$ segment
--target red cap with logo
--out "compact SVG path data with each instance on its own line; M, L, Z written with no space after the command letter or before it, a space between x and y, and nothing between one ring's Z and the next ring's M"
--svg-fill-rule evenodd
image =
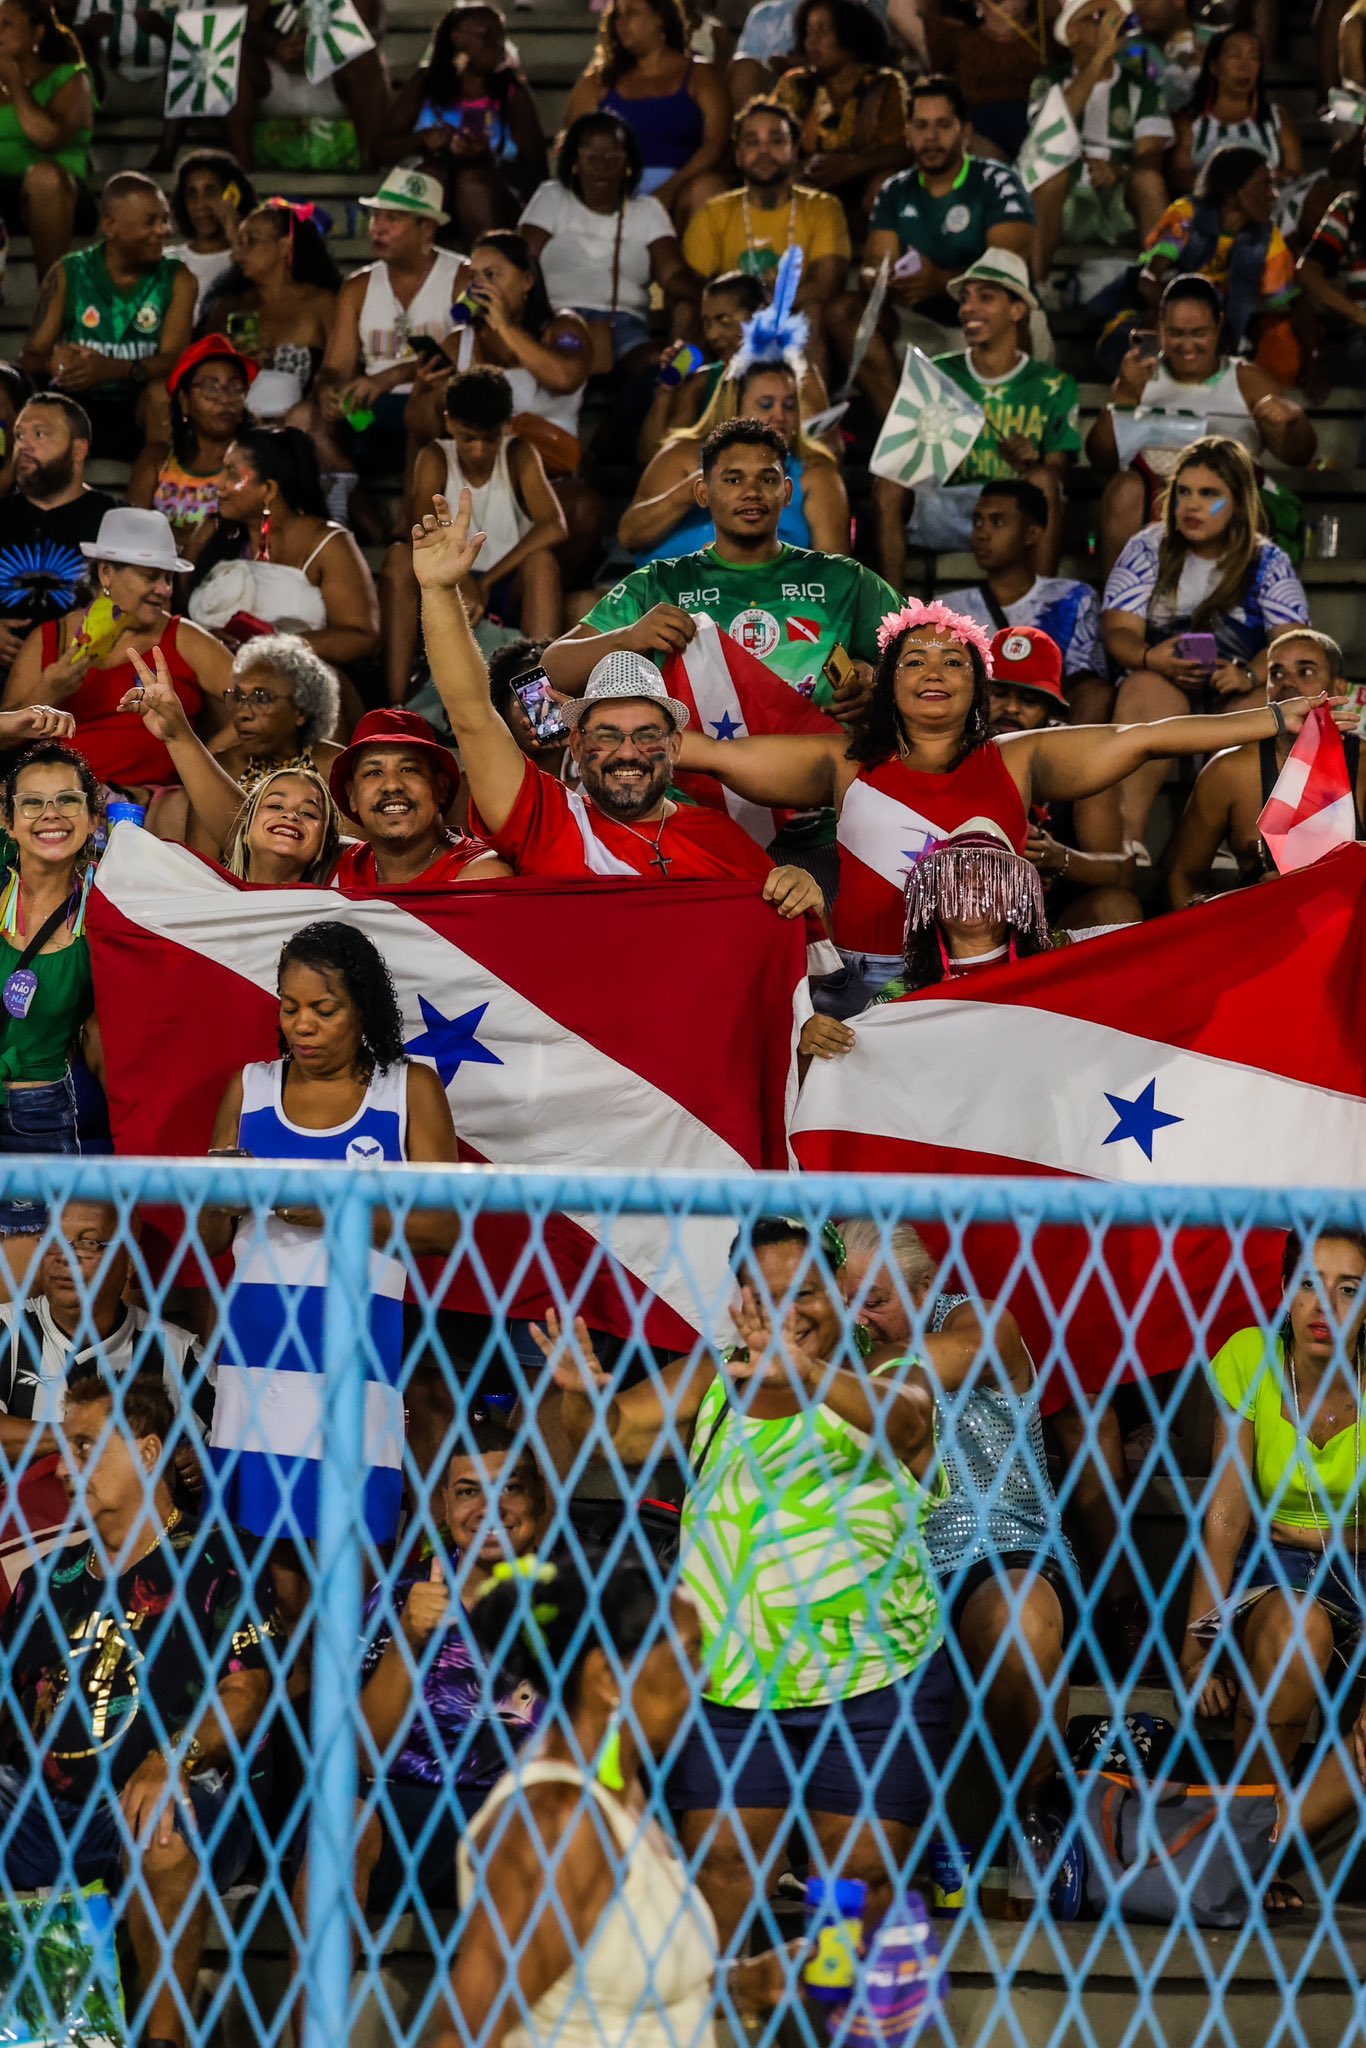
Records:
M1006 626L996 633L991 644L991 677L993 684L1033 691L1047 697L1060 709L1067 710L1062 681L1063 661L1061 649L1048 634L1034 626Z

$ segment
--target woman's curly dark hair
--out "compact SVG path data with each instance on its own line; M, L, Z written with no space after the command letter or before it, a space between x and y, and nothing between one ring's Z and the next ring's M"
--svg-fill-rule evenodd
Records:
M384 1071L404 1059L403 1023L394 984L382 955L372 941L352 926L337 921L318 921L301 928L281 949L277 986L292 963L339 976L361 1020L361 1062L371 1072ZM279 1039L281 1056L289 1056L283 1032Z
M895 700L895 674L902 648L911 632L922 629L911 627L901 632L883 648L875 673L873 692L865 722L848 747L847 758L865 765L877 766L894 754L905 731ZM956 767L989 739L991 711L989 681L984 661L976 647L968 644L974 679L974 697L965 721L961 748L952 766Z

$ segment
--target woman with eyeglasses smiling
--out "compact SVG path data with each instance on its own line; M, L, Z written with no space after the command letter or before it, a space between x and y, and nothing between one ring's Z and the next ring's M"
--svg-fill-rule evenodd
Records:
M98 791L91 768L80 754L58 740L42 739L9 758L0 785L0 815L11 843L9 868L0 887L0 1154L73 1154L79 1151L71 1054L82 1039L88 1062L97 1072L100 1062L85 911L94 865ZM40 1203L6 1198L0 1204L0 1242L37 1233L45 1219Z

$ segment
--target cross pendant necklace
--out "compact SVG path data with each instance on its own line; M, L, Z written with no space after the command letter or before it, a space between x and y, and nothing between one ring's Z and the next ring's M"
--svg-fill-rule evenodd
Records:
M671 857L664 854L661 844L662 834L671 814L666 810L665 815L661 818L658 830L652 842L645 834L624 820L617 820L633 835L652 848L650 860L650 866L660 871L661 875L667 878L672 864Z

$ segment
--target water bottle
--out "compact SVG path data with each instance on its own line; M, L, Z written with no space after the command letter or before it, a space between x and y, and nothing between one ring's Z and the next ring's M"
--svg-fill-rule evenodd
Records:
M811 1951L801 1973L806 2000L822 2010L823 2030L833 2033L839 2010L847 2003L857 1983L867 1889L863 1880L839 1879L831 1882L811 1877L806 1886L807 1933Z
M966 1904L967 1887L975 1853L973 1845L941 1836L935 1841L930 1854L931 1895L933 1910L942 1913L955 1913L963 1910Z
M895 1901L875 1933L861 1968L861 1993L856 1999L846 2038L851 2043L876 2044L876 2048L895 2048L916 2038L929 2021L942 2010L949 1989L940 1945L921 1894L912 1891Z
M106 814L109 831L118 823L126 822L139 826L144 825L147 813L147 807L127 798L116 798L109 801L106 808Z

